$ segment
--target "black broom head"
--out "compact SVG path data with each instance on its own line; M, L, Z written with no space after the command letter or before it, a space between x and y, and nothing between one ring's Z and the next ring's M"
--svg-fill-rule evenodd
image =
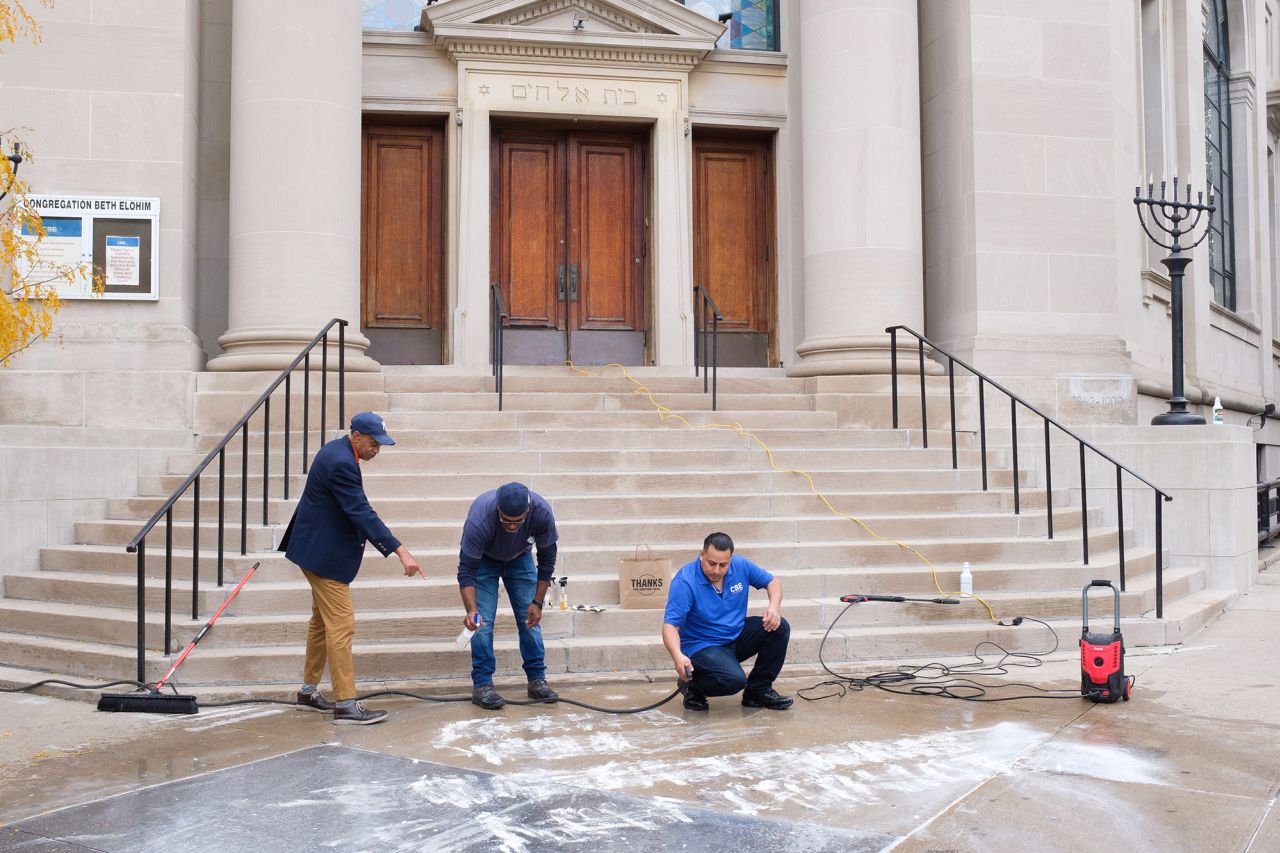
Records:
M189 695L168 694L152 691L138 691L133 693L119 694L102 693L97 706L97 711L169 714L198 714L197 697Z

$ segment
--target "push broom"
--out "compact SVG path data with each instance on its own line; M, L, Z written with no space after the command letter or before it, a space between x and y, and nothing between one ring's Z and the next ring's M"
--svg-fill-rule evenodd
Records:
M198 714L197 697L190 695L160 693L163 687L199 642L210 630L219 617L261 565L256 561L213 616L191 640L169 670L153 687L140 689L131 693L117 694L104 693L100 697L97 707L97 711L173 714Z

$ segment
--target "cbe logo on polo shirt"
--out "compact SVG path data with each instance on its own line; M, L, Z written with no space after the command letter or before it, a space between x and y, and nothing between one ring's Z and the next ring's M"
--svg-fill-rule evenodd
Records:
M744 587L743 583L739 582L731 586L729 590L730 594L736 594L742 591Z

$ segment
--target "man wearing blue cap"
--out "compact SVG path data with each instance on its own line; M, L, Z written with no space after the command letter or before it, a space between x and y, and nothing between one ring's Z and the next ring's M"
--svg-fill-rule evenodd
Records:
M381 416L364 411L351 418L350 433L327 443L314 456L301 499L279 546L289 560L300 567L312 590L313 609L308 632L302 687L297 696L297 704L308 709L334 712L333 723L365 725L381 722L388 712L369 709L357 701L351 647L356 627L349 586L360 568L366 540L385 557L394 552L400 559L406 576L424 575L416 558L394 537L369 504L364 491L359 463L375 459L383 445L394 445ZM327 660L336 703L329 703L317 688Z
M517 624L520 650L528 683L528 697L543 701L554 701L560 697L547 685L543 642L539 626L543 604L555 568L558 535L552 510L547 501L523 484L513 482L481 494L472 503L462 534L458 573L461 596L466 612L463 624L476 632L471 641L472 659L473 703L491 711L502 707L505 703L492 684L496 666L493 648L493 623L496 613L499 578L505 588ZM537 563L535 568L530 542L537 547Z

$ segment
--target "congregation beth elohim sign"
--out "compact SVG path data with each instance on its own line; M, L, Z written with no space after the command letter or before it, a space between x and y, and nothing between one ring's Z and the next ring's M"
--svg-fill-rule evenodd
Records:
M88 262L105 283L101 298L111 300L158 300L159 198L103 197L31 194L27 198L41 216L46 232L39 248L39 260L31 272L39 278L42 270L52 277L58 270ZM57 287L62 299L81 299L93 297L90 284L82 281L62 282ZM21 236L29 240L34 236L24 230Z

